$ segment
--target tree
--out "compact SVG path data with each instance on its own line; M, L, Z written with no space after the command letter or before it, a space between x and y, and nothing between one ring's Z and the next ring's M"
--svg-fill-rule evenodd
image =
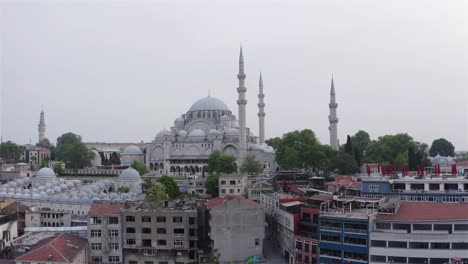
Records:
M353 150L354 157L356 162L359 168L362 165L360 153L356 145Z
M236 158L234 157L235 156L222 154L219 150L214 150L210 155L208 159L208 172L209 174L214 173L232 173L237 171L236 164L235 165Z
M220 261L220 253L218 253L217 249L212 249L214 250L211 250L208 256L208 264L218 264L222 263Z
M175 198L178 194L179 196L179 188L174 178L167 176L163 176L159 178L158 177L157 181L164 185L166 192L170 198Z
M214 197L218 197L219 193L219 173L214 172L209 174L205 182L205 186L206 190L207 193Z
M51 154L50 158L51 160L55 160L55 155L56 147L50 142L48 138L44 138L44 139L36 144L37 147L42 147L50 150Z
M368 146L371 142L370 136L369 135L366 131L360 130L359 130L356 134L351 137L351 140L355 148L356 147L357 149L360 157L363 158L366 152Z
M387 163L394 164L397 156L403 153L407 154L409 146L413 146L416 150L417 146L416 141L413 141L412 137L407 134L397 134L395 135L386 135L378 138L378 140L375 140L370 143L367 148L364 159L366 163Z
M353 155L353 145L351 139L351 138L348 134L347 136L347 140L343 150L345 154Z
M84 167L88 167L92 166L92 160L96 155L89 149L86 146L82 141L81 136L77 135L70 132L62 135L57 140L56 155L56 159L64 162L66 167L76 170Z
M468 160L468 152L459 152L461 153L457 154L455 160L456 162Z
M156 180L153 179L151 182L151 187L147 188L145 192L145 199L147 202L158 203L159 203L165 200L169 197L167 193L166 194L165 186L161 183Z
M119 154L115 153L117 152L112 152L112 153L109 158L108 163L108 165L119 165L121 164L121 160L120 159Z
M2 142L0 145L0 157L4 162L9 163L16 163L21 159L19 158L23 155L24 149L24 147L16 144L11 141L6 141L8 142Z
M429 150L429 154L433 157L437 155L438 154L442 156L448 156L452 157L456 155L454 152L455 148L452 143L443 138L441 138L433 141L431 146Z
M300 131L297 130L284 134L282 138L275 138L267 140L268 144L270 144L276 149L276 159L280 167L287 170L295 169L312 168L324 169L330 167L330 162L336 155L336 151L328 146L320 144L313 131L309 129L305 129Z
M247 155L244 160L241 166L240 170L242 173L255 174L260 173L262 170L262 165L257 161L253 155Z
M117 189L117 193L128 193L130 190L131 189L127 186L122 186Z
M56 174L60 176L63 175L64 171L64 163L59 161L57 161L53 163L53 169Z
M334 166L338 171L341 174L347 175L348 174L353 174L357 173L359 168L358 167L356 161L352 155L345 153L340 153L335 159Z
M408 165L408 169L412 171L416 171L417 169L418 164L417 160L414 146L410 146L408 149L407 160Z
M142 163L135 160L131 165L132 168L138 171L140 175L143 175L149 172L149 170L146 165Z

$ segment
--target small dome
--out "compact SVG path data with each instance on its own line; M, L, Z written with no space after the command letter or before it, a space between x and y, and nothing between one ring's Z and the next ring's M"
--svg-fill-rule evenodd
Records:
M158 133L156 137L159 138L164 138L166 136L170 136L171 134L171 132L165 129L164 129Z
M221 118L221 121L230 121L231 119L229 116L225 115L224 114Z
M122 172L119 176L119 180L124 181L139 181L141 180L139 172L134 169L130 167L126 169L122 171Z
M55 174L53 170L49 168L45 167L43 168L42 168L37 172L36 177L40 178L44 178L55 177Z
M204 111L213 110L230 111L229 109L224 102L219 99L212 97L206 97L198 100L193 104L189 110L189 112L192 111Z
M205 137L206 135L204 131L200 129L196 129L192 130L189 134L189 137Z
M181 130L177 132L177 137L180 138L186 138L188 134L187 131L183 130Z
M143 155L143 153L141 149L138 146L132 145L128 146L127 146L122 153L124 155Z
M177 124L184 124L185 121L184 120L182 117L178 117L175 121L174 123Z
M208 135L222 135L223 133L221 131L214 129L212 129L208 131Z

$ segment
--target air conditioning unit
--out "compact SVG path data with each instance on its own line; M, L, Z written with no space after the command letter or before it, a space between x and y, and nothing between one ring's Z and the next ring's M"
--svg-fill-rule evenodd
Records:
M178 256L182 256L182 252L178 251L176 255Z

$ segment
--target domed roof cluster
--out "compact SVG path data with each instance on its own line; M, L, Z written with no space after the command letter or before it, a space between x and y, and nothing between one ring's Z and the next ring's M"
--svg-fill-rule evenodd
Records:
M165 129L164 129L159 132L158 133L156 136L156 138L163 138L167 136L171 136L171 132Z
M140 181L141 179L140 175L138 171L130 167L124 170L123 170L119 176L119 180L124 181Z
M207 96L209 97L202 98L198 100L193 104L189 110L189 112L192 111L208 111L213 110L226 111L230 111L229 109L224 102L219 99L213 97Z
M264 143L260 144L251 144L250 146L250 150L254 150L261 151L265 153L275 153L274 149L270 146Z
M438 165L447 166L451 166L454 162L454 161L453 157L444 157L438 154L434 157L429 157L429 161L430 160L432 165Z
M122 153L124 155L143 155L143 153L141 149L137 146L133 145L130 145L125 148Z

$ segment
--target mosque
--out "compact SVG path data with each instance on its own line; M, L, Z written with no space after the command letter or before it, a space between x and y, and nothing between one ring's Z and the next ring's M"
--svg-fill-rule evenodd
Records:
M152 142L146 144L146 156L138 146L127 146L121 154L122 164L130 164L134 160L140 161L144 158L146 164L154 174L159 174L175 176L185 176L192 175L206 177L208 156L215 150L219 150L224 154L233 155L237 159L236 166L240 166L247 155L253 155L258 162L263 166L265 173L274 172L276 168L275 151L265 143L264 110L265 105L264 101L263 84L261 74L259 81L258 107L259 133L258 137L252 134L246 124L246 107L247 101L244 96L246 92L243 54L241 47L239 59L239 72L237 76L239 82L238 93L238 117L230 110L224 102L219 99L210 96L197 100L186 113L175 119L174 124L170 129L160 131Z

